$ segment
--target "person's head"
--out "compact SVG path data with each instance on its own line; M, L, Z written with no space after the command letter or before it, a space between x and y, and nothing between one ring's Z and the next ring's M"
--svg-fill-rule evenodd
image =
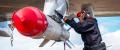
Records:
M85 11L85 12L89 14L91 9L92 4L88 3L89 4L82 4L81 7L81 12Z
M92 4L88 3L86 4L82 4L81 8L81 12L85 12L85 17L94 17L93 11L93 7Z
M77 18L84 18L85 14L85 11L78 11L76 14Z

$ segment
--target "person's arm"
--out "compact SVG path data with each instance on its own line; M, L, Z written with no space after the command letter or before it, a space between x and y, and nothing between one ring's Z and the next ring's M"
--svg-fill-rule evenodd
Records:
M94 30L95 25L97 22L98 21L94 18L86 18L82 23L78 22L80 23L77 23L77 28L74 30L77 30L80 32L85 32L89 31ZM78 30L78 29L79 29L80 30Z
M77 24L74 20L74 17L73 19L69 20L71 19L64 19L65 23L66 23L72 27L74 28L78 25Z

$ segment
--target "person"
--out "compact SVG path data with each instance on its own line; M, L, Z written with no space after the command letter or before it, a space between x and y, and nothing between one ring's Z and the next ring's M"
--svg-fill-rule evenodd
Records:
M89 7L91 5L89 4L86 4L82 5L81 11L77 13L76 17L79 19L79 22L76 22L74 19L74 18L69 19L70 16L67 17L69 18L65 17L64 18L65 23L66 23L72 27L73 29L74 27L74 29L77 33L81 34L82 39L84 43L84 47L83 50L106 50L106 47L104 42L102 42L102 36L101 38L100 29L99 31L97 20L92 16L94 16L91 11Z

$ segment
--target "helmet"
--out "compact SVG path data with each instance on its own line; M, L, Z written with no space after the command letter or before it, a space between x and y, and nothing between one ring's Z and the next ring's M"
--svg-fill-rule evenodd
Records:
M43 33L46 29L48 24L46 18L46 17L41 10L37 9L39 8L28 6L30 7L25 7L13 13L12 18L12 20L13 24L22 35L27 36L31 36L42 35Z

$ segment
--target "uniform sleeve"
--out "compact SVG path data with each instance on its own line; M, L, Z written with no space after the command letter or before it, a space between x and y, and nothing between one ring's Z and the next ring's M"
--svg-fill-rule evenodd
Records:
M79 23L81 22L77 23L77 25L75 29L77 32L85 32L89 31L94 30L95 26L96 23L97 25L97 20L94 18L95 19L91 18L87 18L89 19L85 19L85 21L81 23Z
M73 28L74 28L78 25L77 24L74 20L74 18L70 20L68 19L67 18L66 23L72 27Z

